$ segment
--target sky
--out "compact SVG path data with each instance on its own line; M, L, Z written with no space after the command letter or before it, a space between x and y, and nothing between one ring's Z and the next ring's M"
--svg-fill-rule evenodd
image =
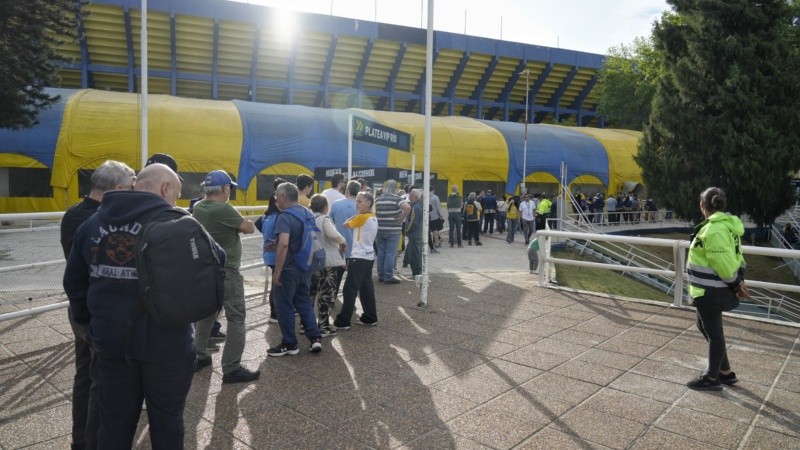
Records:
M523 43L605 54L610 47L630 43L637 37L650 35L654 21L658 20L663 12L670 9L665 0L440 0L434 0L434 29L437 30ZM427 27L427 0L234 0L292 10L344 17L423 28Z

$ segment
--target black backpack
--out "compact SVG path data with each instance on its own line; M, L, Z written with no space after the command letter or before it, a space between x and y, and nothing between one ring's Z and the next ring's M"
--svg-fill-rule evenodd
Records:
M225 258L224 250L213 240L204 227L185 211L175 208L158 213L145 224L137 245L136 262L140 288L139 297L149 317L160 325L170 327L183 326L206 318L222 309L224 296Z

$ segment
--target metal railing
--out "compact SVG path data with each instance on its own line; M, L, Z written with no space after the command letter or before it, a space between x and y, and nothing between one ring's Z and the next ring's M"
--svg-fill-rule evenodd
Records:
M601 234L593 233L580 233L550 230L539 230L537 234L545 240L540 243L540 256L539 285L548 286L552 277L550 264L561 264L628 272L632 272L670 278L674 280L673 303L676 307L684 306L684 297L686 254L690 244L689 241ZM568 240L572 239L619 243L642 246L656 246L672 248L674 265L672 269L645 267L635 267L630 265L557 258L552 257L552 239ZM800 321L800 302L780 293L785 292L800 293L800 287L796 284L781 284L748 279L747 283L751 294L750 303L765 309L765 313L750 313L771 318L782 318L796 323ZM794 250L747 246L742 246L743 254L749 254L794 259L800 258L800 250Z

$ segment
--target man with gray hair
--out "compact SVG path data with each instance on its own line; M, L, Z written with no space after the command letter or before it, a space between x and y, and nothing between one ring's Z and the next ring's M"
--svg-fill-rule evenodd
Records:
M97 435L96 448L132 448L135 433L144 400L147 406L150 439L152 448L182 448L184 443L184 408L192 377L192 366L194 358L192 325L166 327L148 318L139 299L140 286L136 266L136 251L144 225L157 214L174 209L182 186L177 174L164 164L157 163L146 167L139 174L134 190L118 190L105 193L98 211L84 222L76 232L64 274L64 291L69 299L75 322L88 328L93 349L92 374L100 388L100 425Z
M267 354L274 357L289 355L296 355L300 352L295 331L295 311L299 316L309 342L309 352L318 353L322 351L321 333L318 327L310 295L311 273L298 265L295 258L302 248L305 229L305 221L314 219L313 213L299 204L298 197L302 195L294 184L286 182L278 186L275 195L277 206L281 213L276 220L275 233L277 244L275 262L275 268L272 273L272 282L274 286L274 301L277 311L277 316L281 332L281 343L268 349Z
M99 424L99 387L90 371L92 352L86 329L75 322L72 310L68 307L68 316L75 339L74 347L76 372L73 380L72 403L72 438L73 448L95 448L97 431ZM65 213L62 219L60 233L60 240L65 258L68 260L76 229L96 212L99 207L105 192L117 190L132 190L136 179L134 170L122 162L107 160L94 171L91 177L90 193L80 202L74 205Z
M390 284L397 284L401 281L393 276L393 270L398 248L403 223L410 212L411 208L409 204L401 199L397 194L397 181L388 179L384 184L383 194L375 200L375 209L378 222L378 230L375 242L377 250L377 269L379 282Z
M216 170L209 173L202 184L205 192L205 198L194 206L193 215L206 229L212 237L225 251L227 256L225 268L224 295L223 305L228 323L228 330L222 357L223 383L251 382L259 378L261 372L248 370L240 364L245 344L245 320L246 314L243 277L239 271L242 249L239 233L251 234L255 231L254 223L241 215L229 202L231 190L238 186L225 171ZM212 359L208 352L208 342L214 322L218 314L213 315L197 323L195 344L197 353L196 371L200 370L211 365Z
M462 248L462 210L463 204L461 196L458 193L458 185L452 185L451 192L447 199L447 206L449 229L449 243L452 249L457 242L459 248Z

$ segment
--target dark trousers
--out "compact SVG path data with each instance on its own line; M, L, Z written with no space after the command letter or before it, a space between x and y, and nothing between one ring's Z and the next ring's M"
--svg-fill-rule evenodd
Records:
M462 220L461 213L457 212L448 212L449 238L449 244L457 244L461 245L462 241Z
M486 213L482 216L484 216L483 231L483 233L487 233L487 228L488 230L489 235L490 234L494 233L495 213Z
M352 316L355 310L355 300L358 295L363 311L360 320L365 323L372 323L377 322L377 315L372 275L372 271L374 260L351 258L348 262L347 270L348 274L343 289L343 305L334 322L334 326L339 327L350 326Z
M696 324L699 330L708 343L709 353L709 360L708 364L707 375L712 378L718 378L720 370L726 371L730 371L730 364L728 359L722 321L722 309L723 301L710 297L700 297L694 300L694 305L696 308Z
M194 355L184 355L165 362L146 362L130 363L116 357L106 357L97 353L99 380L102 392L98 449L131 449L142 408L142 400L146 402L151 444L153 449L182 449L184 445L184 427L183 416L186 397L192 381Z
M97 435L99 424L100 402L100 385L92 380L97 378L96 365L92 366L92 349L85 336L85 330L75 323L70 309L67 314L75 337L74 347L76 372L73 380L72 403L72 449L97 449Z
M409 237L406 254L408 258L408 261L412 271L412 275L416 276L421 274L422 257L423 245L421 237Z
M474 241L476 242L480 242L480 223L478 220L472 221L467 220L465 226L466 224L466 239L470 242Z

